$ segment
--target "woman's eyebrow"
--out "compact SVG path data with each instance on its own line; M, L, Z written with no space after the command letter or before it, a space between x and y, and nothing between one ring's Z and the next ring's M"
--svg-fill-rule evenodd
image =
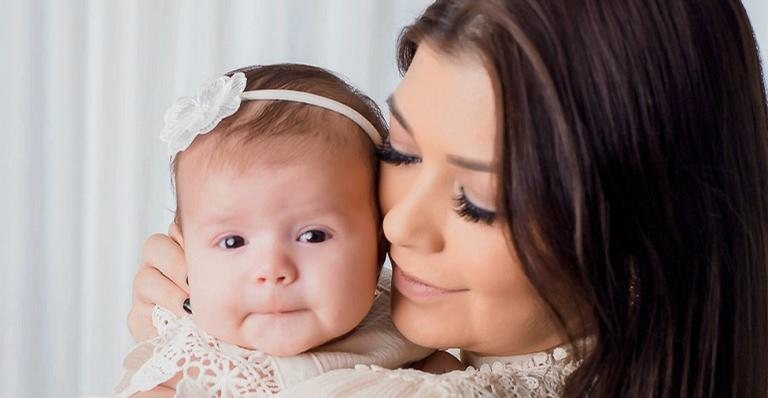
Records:
M493 168L491 164L482 161L474 160L454 155L447 155L447 161L457 166L474 171L487 172L494 172ZM412 131L409 125L396 105L394 93L387 98L386 102L389 108L390 113L404 129L409 135L412 135Z
M485 162L469 159L454 155L447 155L447 161L457 166L468 169L473 171L488 172L493 172L494 170L491 164Z
M394 93L387 98L386 102L388 106L390 113L404 129L409 135L413 135L412 131L410 126L400 112L395 103Z

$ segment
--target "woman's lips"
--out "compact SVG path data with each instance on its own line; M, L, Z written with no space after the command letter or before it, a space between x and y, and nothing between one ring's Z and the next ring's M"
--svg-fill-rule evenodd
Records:
M446 289L432 285L407 274L392 261L393 275L393 287L406 297L419 300L432 299L448 294L467 291L469 289Z

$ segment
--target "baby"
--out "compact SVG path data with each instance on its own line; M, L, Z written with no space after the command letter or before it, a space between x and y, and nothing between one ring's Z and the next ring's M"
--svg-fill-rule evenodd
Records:
M187 317L181 319L157 306L152 317L159 337L138 345L125 360L126 373L115 392L124 397L164 384L175 386L178 396L260 396L276 394L289 385L333 369L369 363L392 368L425 357L431 351L408 343L389 321L389 280L385 272L376 290L385 249L376 192L377 160L374 152L387 130L375 103L326 70L309 66L282 64L241 69L215 80L195 98L181 98L167 111L162 139L168 143L177 198L176 219L187 264L190 297Z

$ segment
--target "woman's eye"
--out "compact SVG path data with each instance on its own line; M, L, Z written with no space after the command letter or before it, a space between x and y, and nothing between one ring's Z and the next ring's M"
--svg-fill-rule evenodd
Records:
M218 243L218 247L225 249L234 249L243 246L247 243L243 237L235 235L231 235L221 239Z
M493 211L487 210L480 207L471 202L467 197L462 186L459 194L454 198L455 210L460 216L468 221L476 223L478 222L482 222L489 225L493 224L496 218L496 213Z
M310 230L303 233L296 239L300 242L309 243L320 243L325 241L329 239L329 234L323 231L317 230Z
M421 162L421 158L411 155L405 154L393 148L389 139L385 139L383 143L376 147L376 154L380 161L398 166L403 165L415 164Z

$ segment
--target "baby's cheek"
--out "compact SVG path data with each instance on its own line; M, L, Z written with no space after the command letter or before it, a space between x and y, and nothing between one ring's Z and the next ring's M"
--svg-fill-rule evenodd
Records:
M192 288L190 292L190 300L192 308L193 318L200 326L206 326L203 324L215 323L221 315L225 312L223 304L219 295L211 294L210 288ZM217 308L222 311L216 311Z
M214 272L204 267L190 267L190 301L192 309L193 319L197 324L207 330L209 328L217 329L224 325L228 324L227 319L231 317L234 310L233 305L236 298L236 291L231 284L227 281L224 273L218 272Z
M227 294L214 294L208 289L192 292L190 297L192 309L192 318L195 324L212 336L231 343L241 344L237 335L238 323L237 309L230 302L222 299L227 298Z
M325 323L334 325L333 333L337 336L346 333L358 325L369 311L373 303L374 293L374 287L367 288L363 282L356 285L348 285L347 289L342 289L337 292L332 303L329 303L330 310L326 311L328 317L332 317L332 321Z

